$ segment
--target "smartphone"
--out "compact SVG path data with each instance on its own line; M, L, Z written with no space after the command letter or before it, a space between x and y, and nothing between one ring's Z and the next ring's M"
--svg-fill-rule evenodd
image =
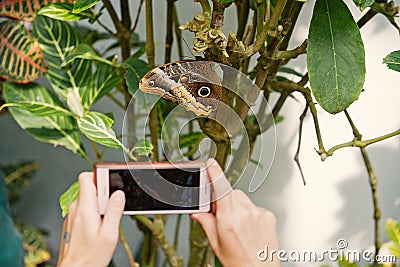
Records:
M126 200L124 211L124 215L157 214L182 214L204 212L210 212L211 190L205 162L182 162L178 163L162 162L153 163L151 162L122 162L118 163L95 163L94 170L97 186L99 209L100 214L104 214L109 198L114 191L120 190L124 191Z

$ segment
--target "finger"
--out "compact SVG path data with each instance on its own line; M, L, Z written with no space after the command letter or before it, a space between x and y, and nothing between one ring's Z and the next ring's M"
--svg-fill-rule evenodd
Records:
M79 175L79 191L78 206L77 210L86 214L87 215L94 214L92 213L97 213L98 209L98 206L96 194L96 187L94 183L94 176L92 172L84 172Z
M110 198L106 209L103 221L101 228L101 232L106 235L110 233L114 235L118 236L118 228L121 217L123 213L125 202L125 196L123 191L119 190L113 193Z
M215 216L211 213L196 213L190 215L192 219L198 222L203 228L210 242L211 246L215 253L219 248L218 235L217 229L216 220Z
M236 189L232 191L231 195L232 205L238 204L245 207L250 208L252 208L256 206L251 200L242 190Z
M213 190L213 201L217 201L216 202L217 213L220 208L230 213L231 209L230 196L229 192L233 189L224 174L223 171L217 162L213 159L208 159L207 164L208 168L207 169L208 175L212 184Z

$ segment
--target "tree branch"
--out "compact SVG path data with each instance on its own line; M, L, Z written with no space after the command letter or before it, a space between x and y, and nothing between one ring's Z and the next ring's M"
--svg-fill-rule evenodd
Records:
M264 43L270 32L270 31L274 31L277 28L279 20L287 2L287 0L279 0L276 5L270 21L268 23L259 34L257 34L255 42L250 47L250 54L254 54L259 51L264 44Z
M379 250L381 246L380 235L380 230L379 221L381 216L381 212L379 206L377 188L377 184L378 180L374 172L368 155L366 151L365 147L360 147L360 149L366 169L368 174L372 197L374 212L373 210L374 226L374 239L375 255L378 255ZM349 123L352 129L355 140L361 141L362 137L346 109L344 112ZM377 262L374 260L373 266L377 266Z

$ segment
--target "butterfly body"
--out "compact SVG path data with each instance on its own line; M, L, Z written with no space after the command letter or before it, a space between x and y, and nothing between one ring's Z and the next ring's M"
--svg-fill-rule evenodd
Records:
M164 98L177 101L180 105L184 106L187 110L193 111L197 116L208 116L217 109L218 104L222 97L222 87L221 82L215 70L215 67L212 62L202 61L176 61L155 68L147 73L140 82L139 89L143 92L162 96Z

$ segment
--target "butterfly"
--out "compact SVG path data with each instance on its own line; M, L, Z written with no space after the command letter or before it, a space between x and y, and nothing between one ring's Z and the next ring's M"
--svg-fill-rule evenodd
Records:
M215 65L211 62L205 61L182 60L165 64L157 67L145 74L139 83L139 88L142 92L158 95L166 99L177 101L177 102L188 110L193 112L199 116L208 116L214 112L217 108L219 101L221 101L223 88L219 77L215 69Z

